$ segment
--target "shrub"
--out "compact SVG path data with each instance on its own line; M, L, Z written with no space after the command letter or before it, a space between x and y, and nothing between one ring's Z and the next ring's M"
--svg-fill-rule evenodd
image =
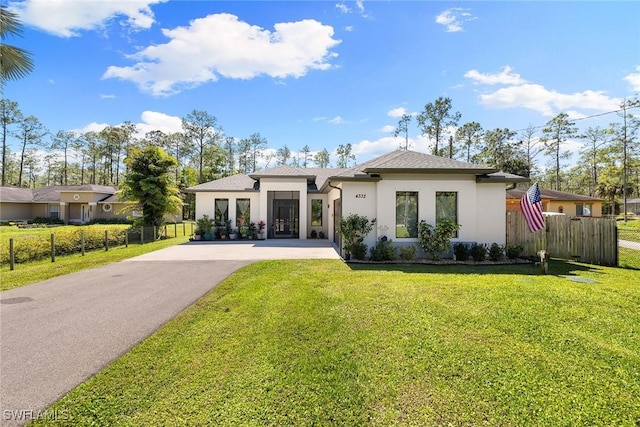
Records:
M520 257L524 249L521 245L507 245L506 248L506 254L507 258L511 259L515 259Z
M48 225L55 224L64 224L64 221L58 218L38 217L36 217L31 220L28 221L29 224L50 224Z
M102 218L98 219L94 219L92 220L87 224L91 225L98 224L133 224L134 220L133 219L123 218Z
M417 248L414 244L409 246L402 246L398 247L399 255L400 253L400 258L404 261L410 261L414 260L416 256Z
M352 243L350 246L350 252L353 258L359 260L363 260L366 258L367 250L368 248L366 244L362 242L355 242L357 243Z
M397 259L397 254L393 245L392 240L385 240L379 239L375 246L370 249L370 255L372 260L377 261L389 261Z
M367 252L367 246L363 242L365 238L373 228L373 227L377 219L370 220L365 216L361 216L357 214L352 214L347 217L340 219L340 233L343 238L343 247L345 251L352 254L357 259L364 259ZM356 251L361 252L364 244L364 254L360 257L356 257Z
M485 245L477 243L475 243L471 246L470 251L470 255L473 257L474 261L480 262L485 260L486 258L487 253L487 249Z
M459 242L455 244L453 248L456 259L456 260L460 261L464 261L468 260L470 252L469 249L468 245L465 243Z
M500 245L496 243L492 243L489 248L488 252L490 260L494 261L498 261L499 260L503 257L503 247Z
M435 260L440 258L442 254L449 251L450 245L450 240L455 236L456 232L460 229L460 225L448 220L439 221L434 227L422 219L418 225L418 241L421 247L428 256Z
M317 231L315 230L311 230L311 231L310 235L311 239L316 239L318 235Z

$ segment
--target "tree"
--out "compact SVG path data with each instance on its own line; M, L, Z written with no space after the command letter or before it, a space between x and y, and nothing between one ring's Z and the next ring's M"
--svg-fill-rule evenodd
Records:
M611 125L614 138L613 148L620 156L622 172L622 186L624 190L622 192L624 219L626 223L627 196L630 194L629 189L628 174L629 164L634 158L633 154L637 157L639 151L635 137L640 129L640 117L633 115L630 110L634 108L640 107L640 99L635 98L631 100L625 99L620 106L620 110L617 115L622 119L622 123L615 123Z
M461 143L466 150L466 161L469 162L471 161L471 149L480 145L484 132L483 128L479 123L475 122L470 122L464 124L456 130L456 140Z
M285 145L281 148L277 149L276 153L276 157L277 165L287 165L291 156L291 152L287 145Z
M545 147L545 154L551 156L554 165L555 177L555 190L561 191L561 182L560 177L561 167L560 163L562 159L568 158L570 152L562 151L562 144L577 133L578 129L574 125L575 123L568 120L568 114L564 113L560 113L548 122L542 130L543 136L541 139Z
M251 159L251 144L249 138L243 138L238 141L237 145L238 161L238 171L243 174L247 174L251 172L251 165L250 167Z
M586 141L581 152L581 159L582 163L586 164L590 173L589 194L594 197L598 181L598 168L601 163L599 159L601 152L600 148L604 147L610 143L609 133L598 126L594 128L590 127L586 129L584 133L578 136L580 138Z
M337 163L337 168L349 168L349 163L352 159L356 163L356 156L352 152L352 146L349 142L345 145L340 144L336 150L336 153L338 158Z
M235 155L237 151L237 144L234 137L228 136L224 139L223 148L225 161L223 171L223 176L230 176L235 174Z
M9 131L9 126L19 122L22 120L22 115L18 107L18 103L7 99L0 99L0 123L2 134L2 159L1 186L7 186L8 156L8 148L7 139Z
M121 199L126 201L135 202L135 206L130 204L126 210L141 210L143 226L157 226L161 225L166 215L176 213L182 204L179 195L179 190L173 178L173 168L177 166L177 160L169 155L161 148L153 146L148 146L142 149L138 148L132 148L129 156L124 159L129 171L117 194Z
M75 133L71 132L66 132L62 130L59 130L54 137L51 146L51 150L61 150L63 154L63 175L62 180L63 185L68 185L68 153L75 139Z
M258 159L263 157L263 152L267 145L267 139L261 136L260 133L254 133L249 136L250 152L250 171L254 172L258 169L257 164Z
M450 98L438 97L435 102L426 104L424 111L419 114L417 118L419 127L423 136L427 136L434 141L433 155L440 155L439 145L442 135L447 127L456 127L461 117L459 112L451 113L452 103ZM451 147L449 155L452 157L453 151Z
M194 110L182 119L182 126L186 137L190 140L197 151L199 176L199 183L204 182L204 177L203 166L206 146L211 145L217 145L218 140L222 138L222 129L218 126L216 117L211 115L205 111Z
M529 124L529 126L522 132L521 137L522 144L524 149L526 153L526 158L529 170L532 171L534 168L534 160L540 153L544 151L544 147L539 138L535 138L536 129L533 125Z
M9 35L20 36L22 33L22 26L17 15L7 9L7 5L1 3L0 8L0 38L3 42L0 45L0 88L6 80L15 80L24 77L33 70L34 64L31 53L21 48L4 43L4 41Z
M483 138L484 142L480 150L473 158L474 162L484 163L495 168L505 172L528 177L530 172L525 156L519 143L513 143L511 140L517 133L506 128L502 129L498 128L495 129L486 131Z
M404 150L407 151L410 146L408 136L408 130L409 124L412 118L412 116L408 114L403 114L399 121L397 126L393 133L394 137L398 137L399 135L403 134L405 138Z
M34 116L28 116L19 123L18 139L20 139L22 146L21 151L19 172L18 181L18 186L22 186L25 161L27 153L27 149L33 146L42 146L42 137L48 133L38 119Z
M330 157L329 152L325 149L323 149L323 150L315 154L314 159L314 163L320 168L326 168L330 166Z
M311 151L309 146L305 145L302 149L301 151L302 157L302 166L303 168L307 168L309 163L311 159Z

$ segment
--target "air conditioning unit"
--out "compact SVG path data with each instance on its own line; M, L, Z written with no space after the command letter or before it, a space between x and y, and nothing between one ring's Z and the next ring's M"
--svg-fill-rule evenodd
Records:
M112 209L112 205L110 203L106 203L102 205L102 208L103 212L110 212Z

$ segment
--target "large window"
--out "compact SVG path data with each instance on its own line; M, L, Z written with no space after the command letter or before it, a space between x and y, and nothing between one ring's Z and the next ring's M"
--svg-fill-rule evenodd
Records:
M250 224L250 199L236 199L236 225L238 228L243 227L248 227Z
M451 221L457 224L458 223L457 192L436 192L436 223L445 220ZM455 237L458 237L457 231Z
M228 209L229 203L228 199L215 199L215 220L216 224L222 224L229 220L229 214Z
M311 202L311 226L322 226L322 200L318 199L313 199Z
M592 216L592 205L590 204L576 204L576 216Z
M418 192L396 192L396 238L414 238L418 236Z

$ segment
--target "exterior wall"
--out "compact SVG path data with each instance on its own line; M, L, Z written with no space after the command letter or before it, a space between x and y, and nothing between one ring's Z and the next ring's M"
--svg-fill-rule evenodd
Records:
M565 215L571 217L576 217L576 205L586 204L588 205L590 204L592 208L592 217L602 217L602 202L596 202L566 201L557 201L549 201L547 209L544 210L547 212L559 212L562 210Z
M327 236L330 241L338 245L339 245L340 241L337 231L336 220L337 222L340 212L336 211L335 208L336 200L340 200L341 191L337 189L332 189L327 193L328 217L328 231ZM340 188L342 186L336 185Z
M354 213L377 219L376 226L364 241L370 247L376 244L378 238L385 235L397 244L417 244L417 238L397 238L395 234L396 226L396 212L395 208L396 192L418 192L418 221L424 220L430 224L435 224L436 216L435 201L437 192L457 192L458 210L458 223L462 225L458 235L453 241L505 244L505 184L476 184L475 176L463 175L430 175L426 176L390 175L377 182L343 182L342 218Z
M64 191L60 191L60 201L70 203L82 203L97 202L106 198L106 197L111 195L111 193L101 193L90 191L66 191L62 190Z
M486 244L497 243L503 246L506 242L506 219L504 202L506 189L504 183L479 183L477 187L475 208L470 208L469 216L475 216L475 237L473 241ZM472 218L467 219L472 220Z
M33 218L32 213L32 203L20 203L2 202L0 205L0 221L21 221L31 219Z
M132 212L120 213L120 211L127 205L124 203L108 203L111 207L111 211L105 211L104 208L107 203L99 203L96 208L96 212L93 218L96 219L115 219L113 218L125 219L129 216L132 216Z
M232 222L231 226L234 228L238 226L235 224L236 212L236 199L250 199L250 221L257 224L263 217L261 217L261 198L259 193L255 192L196 192L196 213L195 218L199 219L206 215L213 219L215 218L215 199L229 199L229 218Z

